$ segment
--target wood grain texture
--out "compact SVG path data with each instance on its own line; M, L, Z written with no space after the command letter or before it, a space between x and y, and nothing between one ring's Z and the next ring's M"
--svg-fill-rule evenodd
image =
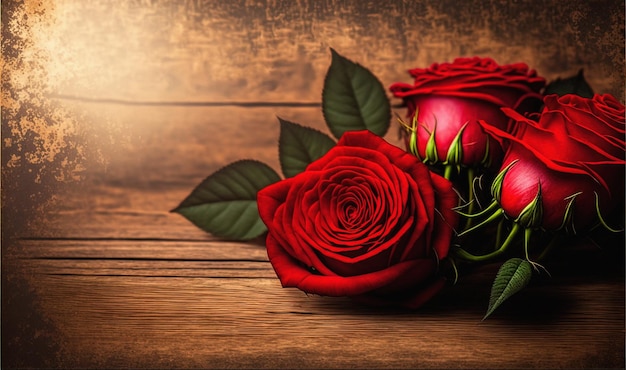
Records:
M538 281L505 304L490 320L481 323L497 264L480 267L417 312L364 308L346 299L310 296L293 289L282 289L268 261L261 239L248 243L225 242L199 230L178 215L169 212L207 175L234 160L253 157L277 168L278 116L327 132L318 104L331 47L372 70L386 86L397 81L409 81L407 69L464 56L489 55L501 63L524 61L548 79L572 74L582 68L595 90L624 98L624 3L613 1L324 1L199 1L18 0L2 4L2 367L67 368L557 368L624 367L624 234L600 243L602 250L582 239L548 262L554 278ZM398 145L395 127L385 137Z
M620 365L624 345L623 320L623 282L618 275L599 271L577 275L566 268L552 280L538 284L513 299L488 322L479 322L495 266L483 267L417 312L363 308L343 299L308 296L294 289L281 289L262 248L255 245L214 241L54 240L23 240L16 247L11 266L28 278L41 310L54 325L58 359L56 365L76 367L309 367L383 367L387 368L418 367L590 367L600 365ZM606 265L585 262L597 269ZM582 262L569 259L570 267Z

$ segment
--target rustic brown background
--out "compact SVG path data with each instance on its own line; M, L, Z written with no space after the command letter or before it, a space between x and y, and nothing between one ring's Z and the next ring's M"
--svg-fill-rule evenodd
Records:
M480 324L495 267L487 266L418 313L376 311L355 307L345 300L306 296L297 291L281 289L260 244L227 243L206 235L170 212L202 178L235 159L256 158L277 168L278 116L326 131L319 106L323 78L330 61L329 47L371 69L386 86L397 81L411 81L405 70L463 56L489 56L502 64L523 61L549 80L582 70L596 92L612 93L624 102L624 3L620 1L349 1L279 0L199 1L22 0L2 2L2 367L607 367L624 367L624 270L622 237L598 249L578 247L563 261L554 261L553 279L538 284L515 298L490 320ZM393 128L386 139L397 144Z

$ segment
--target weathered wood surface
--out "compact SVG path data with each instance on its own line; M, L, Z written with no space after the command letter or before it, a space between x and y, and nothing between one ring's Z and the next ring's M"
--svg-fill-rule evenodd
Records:
M556 368L624 367L624 272L623 239L615 238L598 249L584 240L549 265L554 278L538 282L509 301L490 319L481 323L496 265L479 268L417 312L363 308L346 299L309 296L293 289L282 289L269 263L261 240L250 243L225 242L204 233L170 212L202 178L225 164L241 158L256 158L278 168L277 151L278 127L276 115L325 131L319 106L292 107L289 103L319 103L323 77L330 60L328 46L369 67L385 84L408 79L404 70L464 55L488 55L503 63L525 61L549 79L583 69L596 91L610 92L624 100L623 4L614 1L524 2L390 1L239 1L140 1L126 2L57 0L52 2L3 2L2 182L2 366L59 368L172 367L444 368L523 367ZM218 102L249 102L255 106L214 105ZM397 144L394 128L385 138Z

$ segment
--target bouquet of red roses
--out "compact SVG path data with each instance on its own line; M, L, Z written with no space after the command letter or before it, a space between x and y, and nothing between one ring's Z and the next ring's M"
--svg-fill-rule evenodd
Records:
M307 293L329 296L348 296L367 304L417 308L459 276L460 267L503 260L494 281L486 318L505 300L526 286L533 275L548 272L540 263L548 252L571 236L579 236L600 227L610 232L619 232L624 221L625 107L611 95L594 94L581 74L548 84L525 64L499 65L490 58L462 58L409 71L415 81L390 85L390 92L407 108L406 117L397 117L406 146L400 149L382 139L390 127L391 105L381 82L368 70L332 51L332 61L325 79L322 101L324 119L335 140L321 132L280 118L279 157L284 180L271 167L254 160L240 160L209 176L174 210L207 232L229 239L247 240L266 234L267 255L283 287L296 287Z

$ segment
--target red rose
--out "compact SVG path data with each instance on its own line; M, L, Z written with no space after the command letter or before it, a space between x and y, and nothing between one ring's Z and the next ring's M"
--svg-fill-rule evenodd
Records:
M481 119L502 130L506 130L509 121L499 108L506 107L515 109L523 113L537 111L541 103L541 96L538 92L545 86L545 79L537 76L535 70L529 70L527 65L522 63L500 66L490 58L456 58L453 63L432 64L428 69L417 68L408 71L415 79L414 84L396 83L389 87L395 97L402 98L408 109L408 116L412 118L417 111L417 149L419 157L430 163L441 163L474 167L480 165L488 167L492 164L498 167L502 154L501 148L483 132L477 120ZM435 150L427 149L429 138L434 134ZM458 136L461 144L453 145Z
M545 107L537 123L509 109L503 109L506 114L517 121L517 131L514 136L481 121L484 127L495 139L511 143L502 163L501 182L496 188L494 196L507 215L516 220L528 205L535 201L537 209L532 211L537 215L532 219L526 219L524 227L540 227L550 230L566 229L572 231L585 229L602 220L598 217L609 213L617 206L622 204L624 198L625 140L625 107L612 96L596 94L591 100L574 95L549 95L544 98ZM596 208L596 196L599 202Z
M266 242L269 259L284 287L296 287L308 293L330 296L349 296L374 303L392 303L408 307L418 307L443 287L444 280L436 275L439 261L447 255L457 216L452 208L457 205L457 198L449 181L429 171L416 157L390 144L368 131L346 132L336 145L325 156L310 164L304 172L269 186L258 192L257 200L260 216L269 229Z

